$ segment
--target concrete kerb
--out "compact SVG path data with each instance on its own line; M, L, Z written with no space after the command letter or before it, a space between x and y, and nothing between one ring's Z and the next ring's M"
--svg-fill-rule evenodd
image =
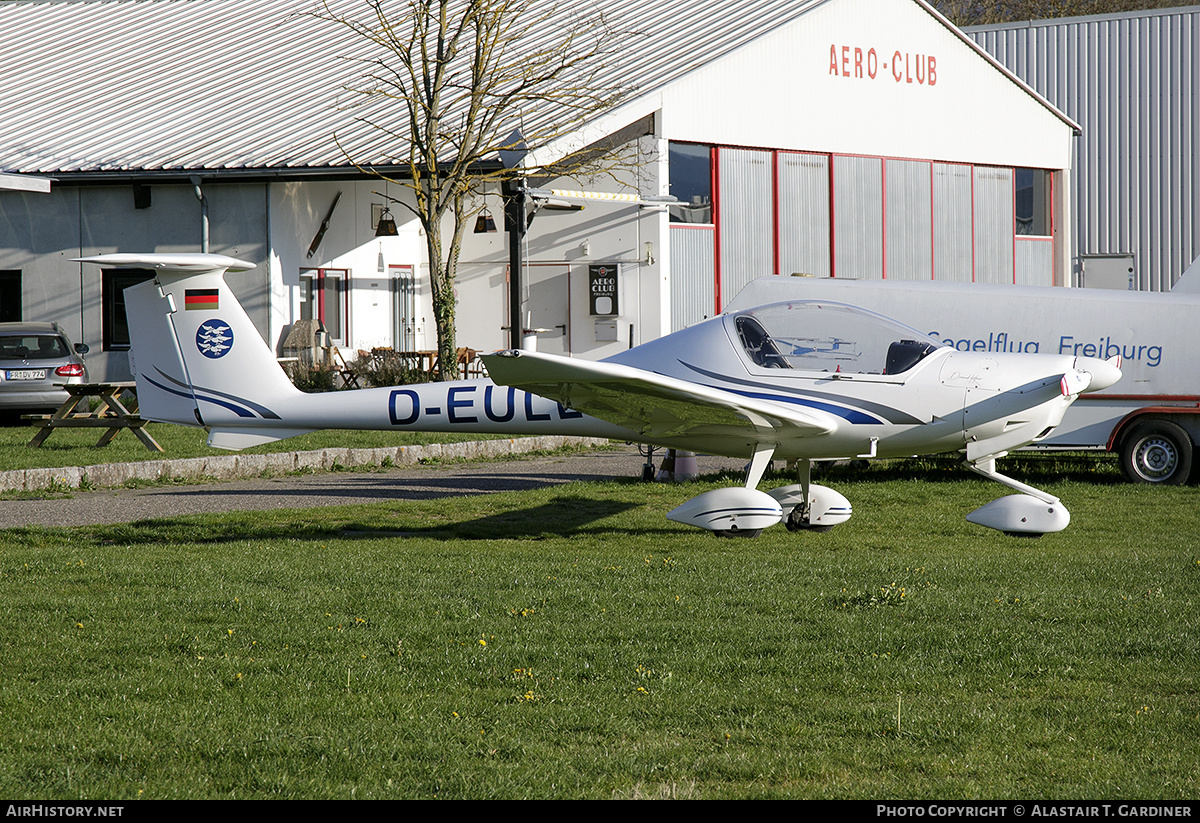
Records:
M567 446L592 447L607 444L608 439L566 436L540 436L519 438L364 449L332 448L315 451L248 455L240 454L97 465L82 467L38 468L0 472L0 491L35 491L117 487L132 482L156 482L165 480L209 478L225 480L274 474L281 475L299 471L323 472L345 468L401 466L440 461L477 459L552 450Z

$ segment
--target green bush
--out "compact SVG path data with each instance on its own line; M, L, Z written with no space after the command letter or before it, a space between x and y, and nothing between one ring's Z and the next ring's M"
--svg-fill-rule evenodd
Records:
M287 370L287 372L294 385L303 392L310 393L335 391L343 387L339 369L331 365L313 365L309 366L298 364Z
M380 349L376 348L369 353L362 352L349 366L360 382L376 387L383 387L428 382L429 375L413 367L411 362L407 360L391 349Z

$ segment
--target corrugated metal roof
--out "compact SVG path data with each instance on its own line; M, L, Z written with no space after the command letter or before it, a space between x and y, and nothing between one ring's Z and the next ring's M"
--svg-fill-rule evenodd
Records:
M396 136L405 132L400 106L369 102L348 91L364 70L353 58L370 57L368 42L338 24L306 14L317 8L312 0L23 0L0 3L0 30L6 33L0 56L0 122L6 123L0 149L0 170L49 174L223 170L298 170L390 165L405 153ZM603 13L615 50L602 65L585 67L598 87L636 84L639 95L651 92L747 44L828 0L531 0L551 18L520 45L524 51L552 48L571 19ZM533 105L523 113L526 134L564 117L563 110ZM370 14L365 0L328 0L338 13ZM914 1L977 49L923 0Z
M300 169L350 166L348 155L361 165L388 165L398 149L387 128L401 129L397 115L377 106L349 111L357 96L345 91L363 72L350 58L371 54L366 42L339 25L303 14L316 8L310 0L63 0L0 3L0 29L6 33L0 55L0 120L6 124L0 151L0 168L21 172L55 173L148 170ZM602 9L613 30L625 33L615 61L600 68L596 81L605 84L636 77L642 90L655 88L793 18L823 0L693 0L685 4L664 0L611 0ZM551 45L561 27L547 24L544 38L529 38L530 50ZM336 0L331 5L340 12L369 12L362 0ZM553 12L561 20L581 12L578 1ZM551 111L528 111L530 121L553 116Z

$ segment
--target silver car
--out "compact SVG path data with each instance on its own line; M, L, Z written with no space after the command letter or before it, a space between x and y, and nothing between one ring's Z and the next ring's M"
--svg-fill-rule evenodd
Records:
M40 412L57 410L69 397L62 384L87 382L86 368L82 356L89 350L85 344L73 345L56 323L0 322L0 412Z

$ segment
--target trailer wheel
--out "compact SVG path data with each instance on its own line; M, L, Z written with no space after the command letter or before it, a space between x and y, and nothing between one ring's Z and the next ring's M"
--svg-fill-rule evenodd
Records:
M1171 485L1180 485L1187 482L1191 471L1193 447L1190 438L1180 426L1165 420L1143 422L1136 426L1124 440L1121 451L1121 468L1131 482Z

